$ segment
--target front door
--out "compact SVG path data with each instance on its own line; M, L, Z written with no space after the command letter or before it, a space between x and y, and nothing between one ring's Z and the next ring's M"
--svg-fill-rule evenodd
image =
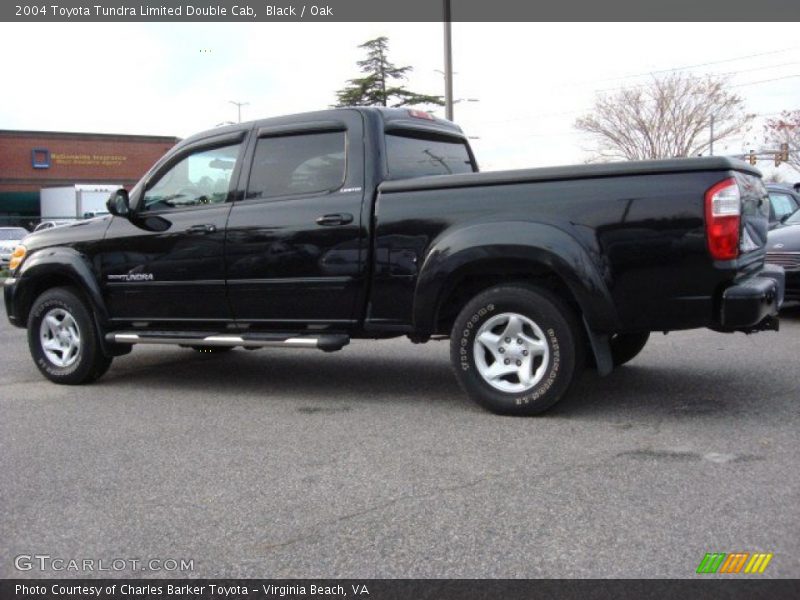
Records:
M229 220L226 244L226 261L229 299L236 322L250 327L279 328L301 328L305 326L335 326L352 322L355 299L364 286L365 238L361 222L363 179L360 118L356 117L349 123L304 124L299 131L265 130L259 132L252 153L252 167L248 177L243 178L244 197L234 204Z
M170 321L186 325L210 326L232 318L225 290L224 254L225 228L231 205L227 200L243 144L227 141L195 146L179 154L149 181L136 202L134 214L130 219L115 217L107 232L100 261L108 309L113 320L155 323Z

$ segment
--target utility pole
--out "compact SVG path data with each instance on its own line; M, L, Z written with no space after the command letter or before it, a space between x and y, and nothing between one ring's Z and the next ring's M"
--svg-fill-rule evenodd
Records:
M454 121L453 106L453 76L452 53L451 16L451 0L443 0L444 18L444 59L445 81L445 103L446 119Z
M710 156L714 155L713 149L714 137L714 125L715 119L714 115L711 115L710 120L710 139L709 152Z
M249 105L249 102L244 102L230 101L228 102L236 106L237 106L238 114L238 123L241 123L241 107L244 106Z

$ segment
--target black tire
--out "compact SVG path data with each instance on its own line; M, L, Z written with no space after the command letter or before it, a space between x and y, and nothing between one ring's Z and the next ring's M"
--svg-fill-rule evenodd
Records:
M208 346L194 345L188 347L200 353L219 354L227 352L233 350L234 346Z
M56 383L74 385L92 382L102 376L110 367L112 359L103 353L99 341L99 335L89 308L76 292L69 288L53 288L42 293L32 305L27 324L29 348L35 364L46 378ZM78 333L79 343L76 349L64 360L70 364L60 365L50 359L43 345L46 341L45 337L53 333L42 334L42 323L48 315L56 317L69 314L71 328ZM66 323L68 318L64 317L61 323ZM64 351L60 355L64 359Z
M609 340L613 364L615 367L620 366L628 362L637 356L644 348L650 336L650 332L639 332L635 333L615 334Z
M584 350L576 315L561 299L547 290L523 284L509 284L495 287L479 294L464 307L456 319L451 334L451 363L459 383L471 399L492 412L505 415L533 415L541 413L553 406L566 394L575 376L582 368ZM514 362L509 366L524 364L516 360L530 360L518 355L528 347L532 348L528 381L523 381L522 376L514 374L504 375L490 383L481 373L492 367L496 357L503 356ZM507 344L508 337L499 336L491 327L494 322L508 333L511 321L509 315L523 318L525 335ZM476 337L482 330L500 340L496 352L476 343ZM537 341L537 349L518 339ZM524 389L498 389L497 385L509 388L531 386ZM539 351L547 354L536 358L532 355ZM530 323L537 327L540 335L530 328ZM522 351L514 342L522 344Z

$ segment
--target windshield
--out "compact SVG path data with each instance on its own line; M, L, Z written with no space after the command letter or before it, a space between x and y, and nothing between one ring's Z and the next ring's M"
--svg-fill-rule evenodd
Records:
M405 179L433 175L470 173L476 170L474 166L465 142L458 138L452 138L444 136L427 136L387 134L386 139L388 170L391 179Z
M4 228L0 230L0 240L20 240L28 234L28 231L23 228Z

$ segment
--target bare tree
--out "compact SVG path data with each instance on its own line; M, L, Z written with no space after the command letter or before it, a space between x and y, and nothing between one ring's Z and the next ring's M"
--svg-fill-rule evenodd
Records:
M787 144L788 148L788 159L786 162L794 168L800 171L800 110L794 110L792 111L784 111L779 118L775 118L767 120L765 125L766 143L776 149L780 149L782 144Z
M701 77L690 74L674 73L664 76L653 76L652 82L646 85L624 88L611 95L598 95L592 113L576 120L575 127L594 136L597 143L597 160L639 160L694 156L705 152L711 144L742 130L754 116L745 114L743 100L737 95L726 90L726 79L712 76Z

